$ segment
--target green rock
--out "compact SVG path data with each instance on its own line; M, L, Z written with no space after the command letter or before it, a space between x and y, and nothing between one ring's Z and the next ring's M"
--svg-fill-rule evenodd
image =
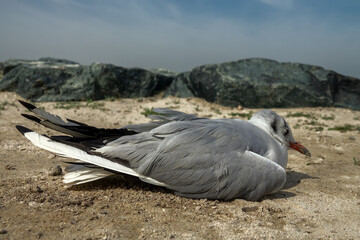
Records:
M256 58L227 63L206 65L195 68L188 73L177 75L165 95L172 95L180 97L187 97L192 96L206 99L208 101L217 103L228 106L236 106L240 105L246 107L262 108L281 107L316 107L321 106L325 107L332 106L346 107L354 109L360 109L360 80L355 78L347 77L321 67L309 65L293 63L280 63L272 60Z
M95 63L88 66L83 66L75 62L63 59L43 58L35 61L11 59L3 63L4 76L0 82L0 91L14 91L25 98L34 101L67 101L126 97L127 98L152 96L166 89L165 96L190 97L197 97L226 106L239 106L258 108L289 107L342 107L360 110L360 80L356 78L345 76L318 66L294 63L280 63L272 60L259 58L247 59L219 64L211 64L197 67L188 72L177 73L163 69L157 69L147 70L139 68L125 68L109 64Z
M55 101L94 100L102 99L110 97L149 97L169 86L173 79L173 75L157 73L139 68L126 68L120 67L110 64L95 63L89 66L83 66L71 61L48 58L44 58L40 61L20 60L10 60L5 63L5 69L7 66L7 71L4 77L0 82L0 91L14 91L25 98L34 101Z

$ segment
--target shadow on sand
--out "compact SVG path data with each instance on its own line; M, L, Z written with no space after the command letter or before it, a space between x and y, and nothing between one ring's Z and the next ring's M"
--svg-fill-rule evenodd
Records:
M96 181L81 185L74 186L70 187L71 190L80 191L96 191L100 189L113 189L117 188L126 189L132 189L140 191L149 191L155 193L175 193L170 190L163 187L156 186L143 182L136 177L130 176L123 174L117 174L117 175ZM300 184L302 179L319 179L316 177L312 177L307 174L299 172L293 171L287 171L287 180L285 184L282 189L278 192L273 194L267 195L261 198L260 201L268 199L275 199L290 198L296 196L296 194L285 190L290 189Z
M296 194L292 192L285 191L285 190L290 189L300 184L302 179L320 179L317 177L313 177L307 174L299 172L293 171L287 171L287 178L286 182L283 187L279 192L269 195L263 197L261 200L269 199L273 199L290 198L296 196Z
M156 193L156 192L169 193L174 192L170 190L163 187L161 187L149 184L142 181L139 178L120 173L113 176L107 177L103 179L88 183L84 184L72 186L68 189L76 191L94 191L106 189L131 189L139 191L150 191Z

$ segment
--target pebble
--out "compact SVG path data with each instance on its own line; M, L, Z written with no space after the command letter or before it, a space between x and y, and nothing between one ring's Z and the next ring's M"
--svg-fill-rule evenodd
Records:
M7 170L15 170L16 169L14 165L8 164L5 166L6 171Z
M349 136L349 140L356 140L356 137L354 136Z
M42 193L44 191L38 186L36 186L36 192L38 193Z
M55 167L51 167L49 170L49 171L48 175L51 176L58 176L62 175L62 169L59 165Z
M323 163L324 159L323 157L318 157L315 161L314 159L314 163L319 164Z

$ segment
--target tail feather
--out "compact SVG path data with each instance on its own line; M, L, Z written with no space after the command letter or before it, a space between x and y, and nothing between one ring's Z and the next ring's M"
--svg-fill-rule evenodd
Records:
M90 138L109 137L129 135L136 134L136 132L132 130L126 128L116 129L110 129L98 128L91 126L85 124L74 120L68 119L64 120L58 116L47 112L29 103L19 100L20 103L30 111L36 115L36 116L25 114L21 115L30 120L34 121L44 126L59 132L80 138Z
M115 129L107 129L97 128L69 119L64 120L57 116L49 113L37 108L33 105L23 101L18 101L29 110L36 115L22 114L25 118L49 128L71 136L53 136L49 137L45 135L41 135L25 127L18 125L16 127L21 133L35 145L63 157L75 159L72 166L68 168L69 172L64 175L63 182L69 186L93 181L115 174L118 172L138 177L142 180L149 183L160 186L165 186L165 184L148 177L142 176L132 169L126 160L116 158L114 159L108 158L99 153L92 150L122 136L136 134L138 132L127 128Z
M58 116L56 115L54 115L43 110L38 108L35 106L27 102L20 100L19 99L19 103L20 103L31 112L33 113L42 119L47 120L57 125L66 126L79 126L79 124L72 122L66 122Z
M89 136L81 133L81 132L71 130L69 127L65 127L61 125L57 125L51 122L46 120L42 120L39 118L35 116L27 114L20 114L24 117L30 120L40 124L44 126L59 132L70 135L74 137L81 138L89 138Z
M83 165L70 165L64 169L68 172L63 176L63 182L68 186L78 185L81 184L89 182L94 181L110 176L114 175L114 173L101 168L95 168L87 167Z
M134 170L119 163L102 157L97 155L93 155L75 147L53 140L46 136L38 134L29 129L22 126L17 125L16 128L28 139L35 145L41 148L67 158L73 158L92 164L96 165L103 168L123 173L134 176L140 176Z

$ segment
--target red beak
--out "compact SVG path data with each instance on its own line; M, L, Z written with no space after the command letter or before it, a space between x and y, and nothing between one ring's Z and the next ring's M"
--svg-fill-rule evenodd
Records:
M304 147L304 146L297 142L294 143L290 142L290 148L291 148L298 151L303 154L307 156L311 157L311 155L307 148Z

